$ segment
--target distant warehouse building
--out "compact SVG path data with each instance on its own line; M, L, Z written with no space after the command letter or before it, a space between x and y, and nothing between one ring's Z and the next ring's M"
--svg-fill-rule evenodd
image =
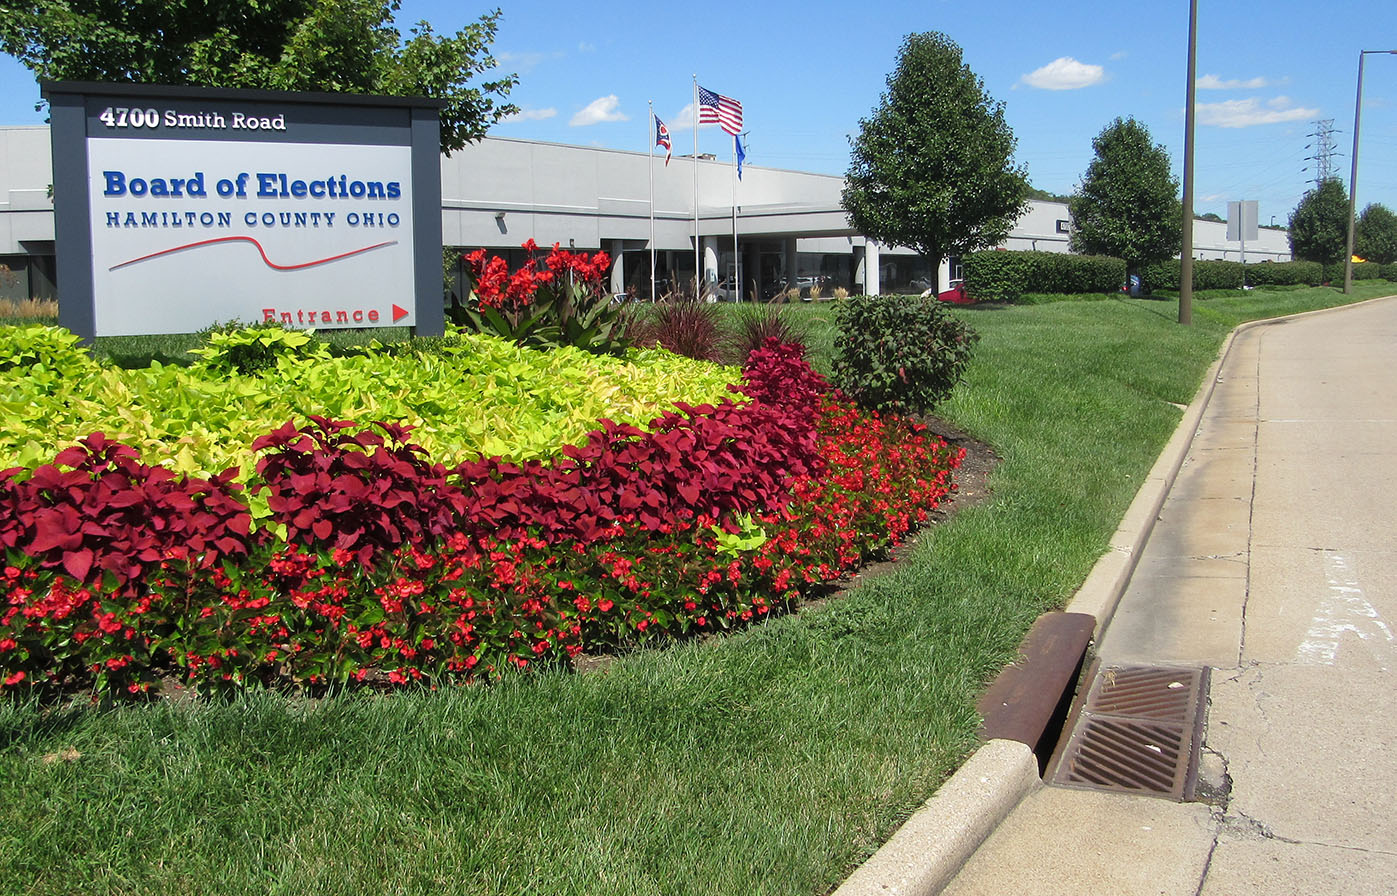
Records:
M935 271L912 250L879 245L851 229L841 205L842 177L744 165L742 181L735 183L731 163L705 157L664 159L641 153L489 137L441 160L443 242L466 251L482 247L518 263L525 240L587 251L605 250L616 259L611 275L611 289L644 297L650 293L652 245L659 291L694 281L695 263L695 167L697 171L698 254L705 281L731 296L740 269L741 295L766 297L791 288L898 294L945 288L959 276L959 259L951 258ZM0 298L56 297L51 159L48 127L0 127ZM1034 200L1003 245L1006 249L1068 252L1069 215L1064 203ZM1195 254L1198 258L1240 260L1241 244L1226 241L1226 224L1198 220L1195 224ZM1258 241L1246 245L1247 261L1291 259L1285 231L1262 229ZM734 253L734 197L738 252Z

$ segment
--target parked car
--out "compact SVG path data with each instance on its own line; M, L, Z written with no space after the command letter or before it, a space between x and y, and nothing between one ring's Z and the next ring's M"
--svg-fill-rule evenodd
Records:
M711 296L715 301L724 302L733 302L741 300L740 291L732 285L729 280L723 279L714 284L710 289Z
M967 295L963 280L955 283L948 290L942 291L937 294L938 301L961 305L973 304L974 300Z

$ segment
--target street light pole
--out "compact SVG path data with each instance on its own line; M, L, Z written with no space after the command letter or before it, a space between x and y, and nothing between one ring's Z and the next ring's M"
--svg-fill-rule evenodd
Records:
M1358 170L1359 135L1361 116L1361 105L1365 57L1369 54L1382 54L1397 55L1397 50L1361 50L1359 54L1355 108L1355 120L1353 132L1353 145L1351 157L1351 168L1345 261L1344 294L1350 294L1352 287L1352 261L1355 244L1355 226L1356 182Z
M1197 0L1191 0L1190 5L1188 46L1187 53L1187 76L1185 122L1181 244L1181 267L1178 324L1191 325L1193 258L1193 210L1194 176L1193 167L1195 116L1196 44Z

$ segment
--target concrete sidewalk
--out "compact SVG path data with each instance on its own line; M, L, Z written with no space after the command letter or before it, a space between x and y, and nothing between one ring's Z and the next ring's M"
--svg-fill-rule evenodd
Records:
M1104 668L1137 664L1211 668L1202 765L1206 802L1183 802L1035 783L943 892L947 894L1366 894L1397 893L1397 712L1391 706L1397 687L1397 300L1388 299L1246 327L1235 335L1212 389L1204 391L1197 430L1114 614L1091 608L1107 626L1097 649Z

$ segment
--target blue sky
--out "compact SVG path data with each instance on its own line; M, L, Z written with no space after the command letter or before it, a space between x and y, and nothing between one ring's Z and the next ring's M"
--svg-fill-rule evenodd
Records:
M1018 142L1017 156L1037 188L1071 193L1092 158L1091 140L1117 116L1135 116L1172 155L1177 176L1182 174L1188 9L1187 3L1015 2L931 0L848 3L808 2L607 3L600 6L550 0L506 0L494 51L503 68L521 77L510 99L523 110L518 119L496 126L493 135L641 151L649 147L648 101L674 133L676 154L692 152L692 81L743 102L748 164L835 174L848 169L849 138L878 103L904 34L940 30L962 47L965 61L1004 108ZM1387 0L1339 0L1318 6L1296 0L1251 4L1199 0L1195 211L1225 214L1228 200L1258 199L1261 223L1284 222L1315 175L1315 121L1332 118L1336 148L1332 166L1348 184L1359 49L1397 50L1397 21ZM1397 210L1397 56L1366 57L1358 203L1379 202ZM42 124L35 80L7 56L0 59L0 124ZM453 31L485 9L445 0L404 0L396 20L402 30L423 19L439 31ZM698 151L729 155L731 142L716 126L700 128Z

